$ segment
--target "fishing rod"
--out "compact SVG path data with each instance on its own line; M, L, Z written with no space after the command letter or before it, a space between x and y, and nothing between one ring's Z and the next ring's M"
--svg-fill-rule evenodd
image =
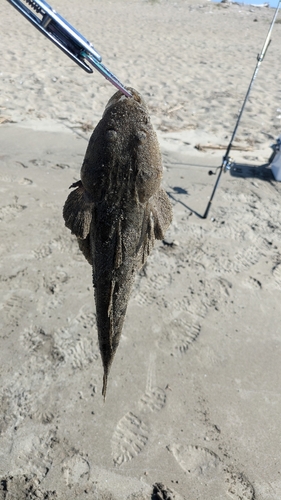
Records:
M281 0L279 0L267 35L261 53L257 55L257 63L245 97L244 101L237 119L237 121L225 154L222 161L217 179L207 206L204 214L201 218L205 219L208 217L209 211L216 191L220 180L221 175L223 171L230 170L232 161L229 155L235 138L240 121L252 87L257 75L260 66L266 54L268 48L271 41L270 37L273 29L280 6Z

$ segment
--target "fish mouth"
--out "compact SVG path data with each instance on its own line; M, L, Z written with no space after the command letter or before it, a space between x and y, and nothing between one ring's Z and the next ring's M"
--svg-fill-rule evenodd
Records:
M103 116L110 107L115 105L122 101L124 101L129 100L127 101L133 100L137 102L143 106L146 107L146 105L140 94L133 88L131 87L124 87L131 93L131 97L126 97L122 92L118 90L109 100L105 107L104 111Z

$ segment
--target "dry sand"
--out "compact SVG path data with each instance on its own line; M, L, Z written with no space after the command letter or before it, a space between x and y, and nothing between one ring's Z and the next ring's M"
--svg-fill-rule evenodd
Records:
M134 86L146 98L161 145L165 169L163 182L174 204L174 220L164 242L160 242L136 281L125 324L123 335L111 372L105 405L101 396L102 369L97 340L91 270L62 220L62 207L68 193L68 186L77 179L89 136L114 88L97 73L87 75L23 19L5 0L0 4L1 53L0 150L1 174L1 251L0 450L0 499L135 500L161 499L212 500L281 500L280 420L281 408L280 375L281 229L280 186L265 165L272 151L270 147L280 133L280 65L281 25L276 23L272 41L247 106L235 143L242 151L232 151L237 169L223 176L208 220L203 220L192 211L203 214L215 179L207 171L221 164L222 150L194 147L227 145L273 14L272 9L194 1L84 1L81 9L74 0L58 0L52 5L93 42L108 67L126 84Z

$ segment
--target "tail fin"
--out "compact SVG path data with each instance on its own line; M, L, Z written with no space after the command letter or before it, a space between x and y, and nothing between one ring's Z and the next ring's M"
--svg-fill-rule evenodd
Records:
M107 385L108 371L106 371L108 370L104 371L103 380L103 381L102 395L104 399L104 403L106 398Z

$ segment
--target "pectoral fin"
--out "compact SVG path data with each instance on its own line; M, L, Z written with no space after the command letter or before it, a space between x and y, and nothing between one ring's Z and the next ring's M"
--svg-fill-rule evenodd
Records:
M151 209L152 215L154 222L154 235L156 239L162 240L166 231L171 223L173 214L172 213L172 206L168 196L164 189L160 187L156 194L151 198Z
M77 238L78 240L79 247L85 257L90 264L92 264L92 257L89 233L93 215L94 204L90 199L80 180L79 182L70 187L78 187L70 193L63 208L63 215L65 222L65 224Z
M92 253L90 241L90 235L89 235L84 239L77 238L79 248L88 262L92 267L93 264Z
M172 207L169 199L164 189L160 188L150 199L145 212L143 221L142 232L137 250L140 256L139 269L143 266L154 245L156 239L160 240L164 238L165 231L167 230L172 220Z
M65 203L63 210L63 215L65 222L65 224L77 238L85 239L89 233L92 219L93 204L90 200L81 182L79 182L79 186L75 190L70 193Z

